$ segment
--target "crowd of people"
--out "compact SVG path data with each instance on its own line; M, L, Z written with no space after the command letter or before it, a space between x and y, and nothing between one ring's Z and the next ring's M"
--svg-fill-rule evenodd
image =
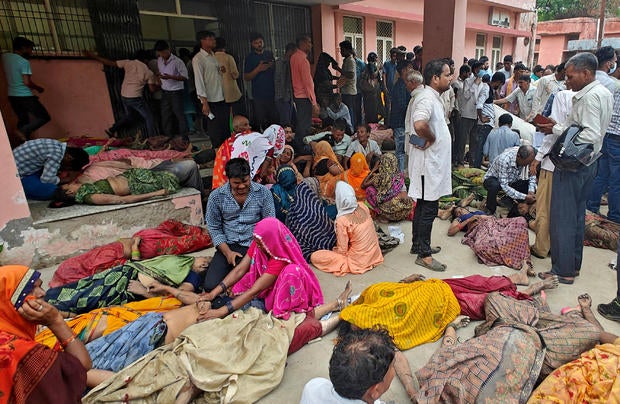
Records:
M616 136L620 136L620 90L616 51L610 47L577 54L556 66L529 68L508 55L494 73L487 57L468 59L457 70L452 58L423 61L422 46L408 54L401 47L390 49L389 59L381 63L373 51L361 62L349 41L340 42L341 66L330 54L320 53L313 76L310 60L311 36L300 35L277 61L258 32L249 37L251 50L240 70L222 38L201 30L194 56L175 57L165 40L155 43L156 66L149 66L144 53L131 60L112 61L89 51L86 56L125 71L121 94L126 114L107 131L110 140L96 152L52 139L31 139L32 132L45 123L27 59L34 43L21 37L14 40L14 53L3 54L11 104L19 118L17 135L24 142L12 151L27 198L50 201L53 208L75 204L126 204L163 196L185 187L197 188L204 198L206 229L170 221L68 259L58 267L47 291L43 291L40 272L17 265L0 267L0 368L0 402L35 402L52 393L64 402L128 401L132 399L183 403L199 397L223 401L254 402L280 384L287 356L338 328L338 336L329 365L329 379L315 378L306 383L300 403L376 402L397 376L413 402L501 400L523 402L612 400L617 394L618 337L605 331L594 315L589 295L579 295L577 308L553 314L542 291L572 284L580 273L584 242L618 250L620 187L614 184ZM338 296L326 302L315 269L340 277L366 273L383 264L385 254L399 245L398 234L386 235L377 223L412 221L412 262L428 271L445 272L449 267L435 258L442 249L430 241L435 219L451 220L448 236L465 231L463 241L485 265L504 265L519 271L510 276L427 279L418 273L399 281L371 284L354 300L350 281ZM167 150L138 150L121 146L122 130L141 116L149 137L159 132L143 90L161 91L161 132L168 137ZM188 94L205 122L212 149L195 151L185 138L194 120L186 120L184 102ZM414 372L401 351L442 338L442 345L425 366ZM620 322L620 271L617 297L597 309L607 319ZM531 255L544 259L551 255L551 268L538 274L540 281L529 286L533 272ZM473 339L457 344L456 329L481 320ZM251 111L244 111L238 79L251 83ZM197 165L213 160L212 187L205 187ZM516 120L537 132L531 139L511 129ZM183 255L210 247L216 250L211 258ZM602 217L599 206L606 192L610 215ZM529 230L536 234L535 244L529 245ZM587 151L574 157L572 149Z

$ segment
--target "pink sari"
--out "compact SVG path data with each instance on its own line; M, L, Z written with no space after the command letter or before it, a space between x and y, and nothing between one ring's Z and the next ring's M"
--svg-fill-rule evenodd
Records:
M257 279L267 272L269 260L277 260L287 264L281 271L273 285L260 293L258 297L265 300L266 309L273 312L274 316L287 320L292 312L301 313L311 311L314 307L323 304L323 297L318 279L303 257L301 250L295 238L287 227L277 219L269 217L262 220L256 224L254 231L254 240L247 253L251 255L251 262L249 271L233 286L232 291L234 295L238 295L250 289ZM258 240L262 248L257 243Z

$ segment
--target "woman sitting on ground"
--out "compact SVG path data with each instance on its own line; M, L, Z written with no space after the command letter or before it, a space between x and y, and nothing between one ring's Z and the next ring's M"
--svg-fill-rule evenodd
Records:
M309 262L311 254L318 250L330 250L336 245L336 236L334 228L334 222L330 217L326 208L321 200L318 180L314 177L307 177L296 188L294 197L289 209L286 219L286 225L297 240L302 252L304 259Z
M362 153L357 152L353 154L349 161L349 169L345 171L344 180L353 187L358 201L364 201L366 198L366 193L362 186L370 171L368 164L365 157Z
M285 223L291 204L294 202L295 193L297 185L295 172L291 166L287 165L281 165L276 172L276 184L271 189L274 200L274 204L276 213L276 218L282 222Z
M344 169L338 160L330 145L327 141L320 141L320 142L312 144L314 155L314 162L312 168L312 175L318 179L320 184L320 192L322 197L331 203L334 203L336 183L343 179Z
M277 158L276 163L277 168L286 165L290 166L293 170L295 174L297 184L301 183L304 177L299 171L296 164L294 163L295 157L294 148L290 145L285 145L281 155ZM308 167L308 176L309 174L309 164Z
M276 179L272 178L276 168L274 158L277 158L283 151L285 144L285 133L283 128L278 125L272 125L262 133L255 132L236 138L231 149L231 158L242 158L248 161L250 165L250 177L256 182L263 184L274 184Z
M398 162L396 156L392 153L385 153L381 155L379 164L373 168L373 169L363 182L362 185L366 192L367 201L376 215L378 220L383 221L400 221L412 218L414 202L407 194L404 175L398 168Z
M95 205L125 204L143 201L155 197L177 192L180 188L179 182L176 176L168 172L143 169L129 169L120 175L97 181L91 184L85 184L73 183L62 185L58 188L50 207L60 207L67 206L77 203L83 203Z
M484 277L479 275L443 280L435 279L425 280L424 275L414 274L398 282L384 282L372 285L363 291L358 299L341 312L341 332L346 332L351 325L361 328L371 328L377 325L389 331L399 349L404 350L439 339L447 325L461 315L456 323L466 324L471 320L485 320L485 300L490 292L499 292L517 300L527 300L542 290L555 288L559 285L557 279L551 279L532 285L522 293L517 291L517 285L529 285L525 266L520 272L507 276Z
M337 242L333 250L320 250L311 254L311 262L316 268L326 272L331 272L338 276L342 276L349 273L361 274L383 263L383 258L372 218L368 209L364 203L359 203L351 186L345 182L341 181L336 184L336 204L338 212L335 224L335 230Z
M65 323L58 310L42 299L45 293L41 287L40 272L29 269L25 266L11 265L0 267L0 368L0 401L4 403L32 403L49 402L52 396L56 402L71 403L79 403L87 383L87 372L91 367L91 360L84 346ZM34 341L37 325L46 325L61 343L63 351L54 351Z
M193 291L199 289L201 282L200 275L209 265L211 257L197 257L178 255L164 255L147 260L136 262L129 262L68 284L50 289L46 292L45 300L56 307L68 317L98 308L124 304L128 302L155 296L150 288L151 284L155 281L169 285L180 286L182 290Z

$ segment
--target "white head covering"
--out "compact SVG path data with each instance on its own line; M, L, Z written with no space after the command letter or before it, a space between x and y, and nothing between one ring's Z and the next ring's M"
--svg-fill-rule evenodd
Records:
M270 150L273 149L273 156L276 157L282 152L285 144L284 129L278 125L271 125L263 134L256 132L237 137L234 142L231 151L231 158L241 157L249 161L251 170L250 177L253 179Z
M335 194L337 213L336 218L348 214L353 213L358 206L357 198L356 197L355 192L351 185L343 181L338 181L336 185Z

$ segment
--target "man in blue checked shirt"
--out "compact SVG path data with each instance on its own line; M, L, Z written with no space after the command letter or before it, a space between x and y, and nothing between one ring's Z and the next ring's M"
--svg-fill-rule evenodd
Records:
M85 151L79 148L67 147L66 144L53 139L34 139L26 142L14 149L13 153L18 172L27 198L37 200L50 200L58 184L68 182L73 179L75 175L67 177L63 181L59 177L59 170L72 171L77 174L83 167L89 163L89 156Z
M225 170L228 182L212 191L209 197L206 210L206 221L216 252L208 268L204 273L203 288L207 292L219 285L228 274L247 252L253 238L254 225L266 217L275 217L275 210L272 194L265 186L251 181L249 163L241 158L233 158L226 163ZM225 289L232 285L226 285Z
M531 146L527 145L507 149L493 160L484 178L483 187L488 190L487 201L487 209L490 214L495 214L497 202L496 197L500 189L504 191L507 197L511 198L514 202L523 202L530 204L535 203L536 181L536 176L529 176L529 167L536 155L536 150Z

